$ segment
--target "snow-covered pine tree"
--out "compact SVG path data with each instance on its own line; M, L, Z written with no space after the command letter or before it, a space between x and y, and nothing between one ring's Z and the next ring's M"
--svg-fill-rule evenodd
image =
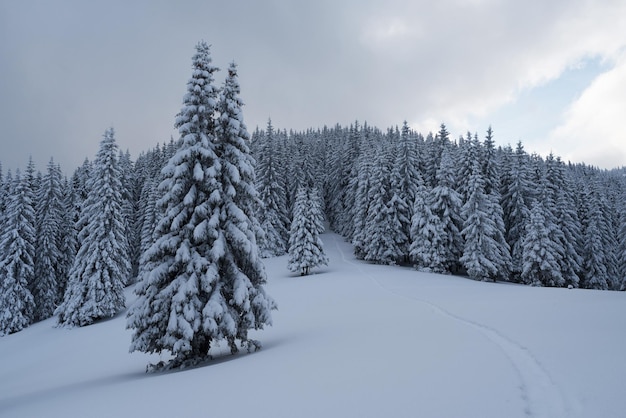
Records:
M73 174L71 180L75 196L74 200L76 209L79 214L89 192L87 183L91 177L93 169L93 163L86 158L81 166L76 169ZM77 228L78 230L82 229L77 224Z
M522 143L518 142L515 153L509 148L507 155L508 163L505 169L502 184L502 192L501 203L504 214L504 221L506 232L505 238L511 249L512 264L511 269L514 280L519 278L522 268L522 242L526 226L529 221L530 215L530 211L529 207L532 196L532 186L529 178L528 165L529 165L528 156L525 152Z
M58 291L58 284L60 280L58 268L62 255L59 249L61 233L61 219L63 211L62 205L61 172L59 167L52 158L47 166L47 170L37 194L36 210L37 226L36 253L34 269L35 274L32 288L32 292L36 307L34 321L41 320L52 316L59 300Z
M248 339L248 331L261 329L272 324L271 310L276 309L276 304L266 293L263 286L267 280L266 273L259 254L258 241L262 234L260 224L256 216L260 203L255 186L256 181L254 168L255 162L250 153L248 145L250 137L244 122L242 110L243 104L241 97L236 64L232 63L229 67L227 76L218 101L219 121L216 128L217 136L217 147L216 151L221 163L221 175L218 181L223 191L220 212L219 241L215 243L218 268L222 285L222 296L228 303L229 313L234 323L234 329L229 325L224 329L228 332L225 336L233 353L237 351L236 340L246 348L260 348L259 343Z
M567 180L564 166L559 158L549 154L546 160L546 177L544 182L547 193L547 198L545 203L550 205L553 218L559 229L558 240L563 252L561 267L562 274L565 280L565 285L579 287L579 275L582 275L582 267L583 261L581 255L581 224L577 214L574 200L572 196L571 187Z
M434 187L438 184L437 177L437 173L440 168L442 156L445 149L449 148L451 144L448 132L446 126L442 123L437 134L433 137L432 133L429 133L426 140L426 160L425 160L423 176L427 187Z
M525 230L522 242L522 266L521 277L524 283L536 286L561 286L566 282L561 274L560 261L561 256L559 246L554 237L554 232L557 227L546 218L546 210L539 200L535 200L530 211L530 218Z
M124 285L132 284L137 276L140 253L140 232L138 228L139 224L137 220L138 214L138 209L137 204L139 199L136 187L136 178L134 165L131 159L130 153L127 149L126 153L120 151L118 160L122 187L122 203L121 203L123 218L126 225L125 229L128 243L129 253L129 259L131 266L131 271Z
M76 194L73 188L73 184L65 178L62 188L60 225L59 250L60 256L57 265L57 305L62 302L66 289L70 271L74 261L78 247L76 227L80 213L76 206Z
M378 143L375 168L373 174L371 192L372 200L369 206L365 226L365 233L364 260L382 264L395 264L402 256L398 243L398 235L403 230L399 219L394 211L395 207L390 208L389 204L392 200L391 190L391 166L393 162L392 155L386 151L388 143Z
M154 232L158 223L159 215L157 208L157 201L159 197L159 193L158 188L159 182L153 178L145 181L142 189L140 201L140 206L142 209L140 239L141 237L140 253L143 254L151 247L154 242Z
M357 121L353 124L351 124L347 133L340 131L339 127L335 128L334 144L330 144L332 152L329 157L331 161L331 168L328 174L328 184L330 198L328 204L328 216L331 228L338 233L352 235L359 232L353 229L354 225L350 216L350 208L349 204L350 200L354 201L355 196L350 194L350 190L349 186L351 175L355 173L355 165L360 148L360 143L362 139L361 131L365 132L367 128L362 129Z
M266 132L260 139L262 143L259 148L257 169L259 194L262 204L259 208L259 221L264 233L264 238L260 246L262 257L280 256L286 253L288 232L287 227L289 223L286 206L286 193L279 171L279 162L276 155L277 148L274 129L269 119Z
M271 324L270 310L276 305L261 289L265 277L258 259L255 241L254 221L247 215L252 206L254 174L250 160L242 154L246 152L243 126L235 72L227 85L218 105L218 91L213 84L213 73L218 69L212 65L209 47L205 42L199 42L192 63L193 70L176 124L183 142L162 171L164 178L159 187L162 196L157 203L162 214L155 231L155 242L142 256L139 281L135 291L139 298L129 312L127 326L134 330L130 350L151 353L169 351L175 358L163 367L177 367L196 363L208 357L212 344L225 338L234 352L236 339L253 348L257 347L256 343L247 339L247 330ZM218 121L216 117L219 105L224 116Z
M20 331L32 323L35 309L34 299L29 289L34 277L33 261L34 255L35 227L35 214L32 202L34 196L27 178L22 178L18 169L15 177L6 210L6 218L0 244L0 336ZM7 181L12 176L7 175Z
M354 254L359 260L364 258L368 239L366 230L367 214L372 201L372 178L373 164L371 156L363 150L356 161L357 173L356 178L351 179L351 185L354 190L355 201L352 208L346 208L351 212L354 234L351 241L354 248Z
M457 271L460 266L459 260L463 252L463 238L460 232L462 228L463 222L461 212L462 204L460 194L455 190L454 167L454 163L450 150L446 148L443 152L441 158L441 164L436 176L437 180L437 185L431 190L429 202L432 213L440 219L445 234L443 246L442 250L445 255L443 262L447 271L452 272Z
M423 180L419 171L419 164L417 152L417 145L415 140L411 134L406 120L403 124L399 140L395 149L395 158L392 173L392 189L394 194L390 203L390 207L394 207L402 228L398 235L401 239L398 245L403 259L408 260L410 241L411 222L413 211L413 205L418 187L423 184Z
M586 215L583 224L583 236L585 237L583 251L583 280L581 280L581 287L592 289L608 290L611 280L608 267L610 263L609 256L610 249L606 245L603 235L607 228L605 218L602 209L602 203L600 194L599 185L595 178L588 178L583 191L585 197Z
M158 209L162 215L154 232L155 243L142 255L139 282L135 290L138 300L129 310L127 327L134 330L130 350L151 353L167 350L175 356L177 366L189 361L205 358L213 341L226 335L225 328L235 328L231 315L222 315L229 311L227 301L223 300L216 261L221 250L213 246L219 237L220 205L222 198L218 177L222 169L215 151L215 115L218 96L213 73L218 70L212 63L208 44L199 42L192 60L192 76L187 85L187 92L183 99L183 106L175 122L183 142L162 171L164 179L158 187L162 196L158 202Z
M482 172L485 183L485 193L489 195L495 189L499 189L500 183L500 169L495 147L495 143L493 137L493 131L490 125L489 127L482 147Z
M482 162L481 153L481 147L476 135L473 140L471 133L467 132L466 138L459 138L459 143L454 154L456 178L458 179L457 189L463 203L467 202L470 192L469 193L470 183L474 170L474 165L477 160Z
M501 197L498 189L493 187L487 196L490 201L489 207L490 209L488 216L494 221L495 226L494 235L493 237L497 244L497 248L498 252L494 261L496 262L497 268L497 272L496 279L509 281L511 280L510 275L512 267L512 260L510 248L505 238L505 234L504 213L501 204ZM487 190L487 186L489 182L485 181L485 190Z
M328 265L328 258L325 253L323 248L323 244L319 236L324 231L323 220L323 215L321 211L321 203L317 189L310 184L299 186L296 198L293 214L293 218L290 231L288 267L290 271L298 272L302 275L308 275L311 269L323 265Z
M430 194L424 185L419 185L414 202L413 211L411 233L411 242L409 250L410 259L418 270L439 273L443 273L448 272L445 263L445 232L440 219L436 215L432 213L429 203Z
M167 350L175 356L178 366L188 360L205 358L213 341L223 337L225 326L235 326L228 314L221 320L222 314L228 312L228 305L222 296L216 262L217 256L214 244L217 240L220 214L219 205L222 199L218 178L221 168L215 149L215 115L219 93L213 84L216 67L212 65L208 44L199 42L192 63L192 77L187 84L187 91L183 100L183 107L175 122L183 142L162 171L164 179L158 187L162 196L157 203L162 214L154 233L155 243L142 255L139 282L135 290L138 297L136 304L129 310L127 327L134 330L130 350L152 353Z
M499 275L499 270L508 263L501 259L504 254L508 255L508 245L505 249L499 248L501 243L496 240L498 233L496 222L493 218L495 212L492 207L494 203L484 191L484 181L482 177L479 160L475 158L468 188L468 198L462 209L462 214L464 221L464 228L462 232L464 239L464 251L460 260L471 278L479 280L495 280Z
M80 246L71 269L67 287L63 301L55 311L60 326L71 327L88 325L99 319L112 317L125 307L125 298L123 292L123 285L128 279L130 268L127 239L125 233L125 225L121 207L122 199L121 192L122 188L117 158L118 149L112 128L106 130L94 163L92 174L87 183L89 192L83 206L79 223L82 227L79 233L78 239Z

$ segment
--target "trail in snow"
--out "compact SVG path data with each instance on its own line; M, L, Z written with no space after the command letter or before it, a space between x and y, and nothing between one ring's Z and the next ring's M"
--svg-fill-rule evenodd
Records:
M482 334L500 349L508 359L519 376L521 383L520 387L522 394L522 398L526 406L524 412L528 417L543 418L549 418L572 417L571 413L558 386L554 382L547 371L528 348L504 335L500 331L488 326L457 315L431 302L399 293L385 286L375 277L362 268L362 265L347 258L336 237L333 233L332 237L343 262L355 267L368 277L381 289L398 297L424 304L430 307L433 312L474 329Z

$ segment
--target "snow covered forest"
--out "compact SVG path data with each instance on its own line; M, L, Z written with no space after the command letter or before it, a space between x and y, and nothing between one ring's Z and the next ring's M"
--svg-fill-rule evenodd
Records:
M488 128L483 138L470 133L453 140L443 124L438 132L423 135L410 129L407 124L384 131L356 122L348 127L339 126L303 132L288 132L275 129L270 122L264 130L257 129L252 136L254 155L257 160L258 185L265 207L261 219L268 238L264 243L266 254L283 254L297 189L303 178L311 172L316 188L322 191L326 216L331 228L352 243L357 258L375 263L413 266L422 271L467 275L476 280L501 280L538 286L623 290L626 284L626 169L602 170L579 163L566 163L552 153L545 158L525 151L521 141L514 146L496 147L492 129Z
M98 155L67 176L52 158L42 174L31 159L24 170L0 172L0 335L13 333L56 314L60 325L81 326L115 314L124 308L123 288L138 282L139 305L129 313L129 327L137 329L133 350L206 350L207 341L187 342L184 326L166 339L154 335L141 316L159 298L150 292L166 286L166 279L151 273L174 266L180 255L172 246L177 238L189 242L206 240L191 252L189 264L207 272L218 267L234 274L226 292L239 302L238 309L219 300L208 314L216 322L207 326L237 350L235 339L248 343L246 331L269 325L274 302L261 290L266 278L260 258L291 254L287 268L305 274L328 261L318 236L323 232L323 221L352 244L356 258L377 264L394 264L434 273L466 275L475 280L506 281L539 286L626 290L626 169L602 170L580 163L564 162L556 155L544 157L526 152L522 143L496 147L493 130L452 138L443 123L438 133L421 133L411 130L407 123L382 130L362 122L297 132L275 128L271 122L249 135L243 123L235 65L230 67L223 88L215 87L208 51L206 57L194 56L194 64L204 72L190 81L184 106L176 121L182 138L157 145L134 158L118 149L113 128L105 132ZM210 136L190 138L199 114ZM196 224L186 239L172 232L179 223ZM204 108L191 100L197 86L202 86ZM232 134L232 148L220 148L225 138ZM234 308L232 323L223 319L223 313ZM180 188L190 186L194 194L180 195ZM85 276L98 283L85 289ZM180 265L181 275L190 270ZM171 211L184 206L179 215Z

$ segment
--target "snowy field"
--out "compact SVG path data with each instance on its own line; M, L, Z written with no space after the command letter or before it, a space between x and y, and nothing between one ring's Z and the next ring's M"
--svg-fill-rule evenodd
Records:
M277 301L280 309L274 312L274 326L254 335L265 347L254 354L222 355L204 366L176 372L145 374L146 364L160 358L139 353L129 354L130 332L125 329L125 314L84 328L69 330L53 328L53 320L44 321L15 334L0 338L0 417L481 417L626 417L626 292L534 288L502 283L482 283L456 277L420 273L407 268L368 265L353 258L351 247L335 234L324 234L330 265L305 278L288 272L286 256L265 261L269 279L266 289ZM132 303L133 293L127 290L128 303Z

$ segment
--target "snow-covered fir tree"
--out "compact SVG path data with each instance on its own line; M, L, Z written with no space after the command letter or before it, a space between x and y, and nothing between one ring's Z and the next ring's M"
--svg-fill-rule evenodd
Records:
M359 156L355 165L357 168L357 173L356 177L352 178L351 187L355 190L351 193L355 195L353 207L345 209L350 211L353 227L352 244L354 248L354 253L357 258L363 259L367 245L368 239L366 227L367 217L373 196L372 179L373 162L371 156L363 151Z
M260 244L262 256L267 257L283 255L287 252L288 224L286 193L279 169L280 160L276 157L278 148L274 130L270 119L265 135L260 138L262 142L257 158L258 184L259 196L263 204L259 208L259 221L264 232L264 239Z
M297 193L290 230L288 267L290 271L298 272L302 275L308 275L313 268L323 265L328 265L328 258L325 253L320 235L324 230L323 221L323 215L321 209L321 201L317 189L308 184L300 186Z
M583 191L586 210L583 223L583 234L585 238L583 249L583 278L581 286L585 288L605 290L609 289L611 278L609 273L610 255L611 250L606 244L606 240L605 236L608 228L602 209L602 203L600 195L600 187L596 178L588 180L592 184L587 184Z
M444 149L441 158L441 164L436 176L437 185L431 190L429 201L431 212L438 217L445 234L444 235L443 247L439 250L444 256L443 261L446 271L450 272L454 272L458 270L460 266L459 260L463 252L463 239L461 233L463 223L461 211L462 203L460 195L455 189L454 168L454 162L450 150Z
M530 211L530 219L526 227L522 242L522 265L521 278L527 284L535 286L562 286L565 282L561 272L560 263L561 255L559 245L555 240L555 231L557 227L546 217L546 209L539 200L535 200Z
M213 84L216 68L212 63L209 46L200 41L192 61L193 71L183 101L183 107L176 120L182 143L162 171L164 178L159 187L162 196L157 203L162 214L155 231L155 242L142 256L139 282L135 291L139 298L129 312L127 326L134 330L130 350L151 353L169 351L175 358L164 367L176 367L196 363L206 358L212 345L226 339L232 351L237 350L236 339L244 346L257 347L247 336L248 329L259 329L271 324L271 310L276 306L262 288L265 276L258 258L255 233L249 212L252 205L254 176L245 145L246 135L241 113L235 69L233 68L218 104L218 91ZM218 121L218 109L222 112Z
M419 171L419 162L417 152L417 144L414 137L412 138L407 122L405 121L395 149L395 155L391 184L393 195L390 203L390 207L396 215L401 225L401 230L397 232L398 241L397 244L403 259L407 260L409 251L410 241L411 220L413 212L413 205L418 188L423 182L422 177Z
M125 224L122 211L122 188L117 158L118 150L113 129L109 128L105 133L95 160L91 176L87 183L89 192L83 206L79 223L82 227L78 237L80 245L72 267L63 301L55 311L60 326L72 327L88 325L99 319L112 317L126 307L123 287L130 274L130 268L127 238L125 234Z
M444 152L450 145L449 133L444 123L442 123L437 134L434 136L430 132L426 139L426 153L424 165L424 171L423 175L426 185L431 188L437 186L437 173L440 168L442 156Z
M221 175L219 180L222 190L219 230L219 240L215 243L218 268L222 285L222 296L228 303L228 311L221 315L229 314L234 322L234 330L228 324L224 337L228 342L232 352L237 351L236 340L244 346L259 347L259 343L248 339L248 331L261 329L272 323L271 311L277 307L272 298L266 294L263 286L267 280L265 270L260 257L258 242L262 234L260 224L256 216L260 203L255 185L256 179L254 164L248 145L250 137L244 122L242 110L243 104L241 97L236 64L231 62L218 102L219 121L216 128L217 136L217 152L221 165Z
M402 241L402 225L396 211L397 207L391 194L391 174L392 156L383 146L379 145L376 162L378 169L373 173L371 193L372 199L369 205L365 223L365 233L364 260L384 264L394 264L403 257L398 243ZM393 202L394 206L389 205Z
M358 122L351 124L347 132L343 132L339 127L335 127L334 134L331 138L334 143L328 147L332 150L329 156L331 164L328 176L329 201L328 205L328 218L331 229L348 237L359 231L353 229L353 223L350 214L351 207L350 202L357 198L350 191L349 182L356 172L356 161L359 155L360 143L364 139L362 133L367 133L367 127L361 128Z
M495 147L495 143L493 137L493 131L491 126L489 126L486 133L485 139L483 143L482 156L482 173L485 183L485 194L491 194L494 189L499 189L500 185L500 165Z
M64 296L70 271L74 261L78 247L76 226L80 215L80 213L76 205L76 194L73 188L73 184L65 177L62 188L60 225L59 230L60 234L59 241L59 257L57 261L57 305L61 303Z
M562 249L561 271L567 285L579 287L579 278L582 274L582 268L583 260L580 254L582 246L581 225L572 194L571 186L568 181L562 162L551 153L545 161L546 169L546 175L544 181L544 186L546 190L546 198L544 204L549 205L549 209L558 228L558 242Z
M505 275L510 265L510 258L508 245L502 240L498 240L499 232L496 220L498 213L494 206L500 204L490 198L484 191L485 185L481 172L479 160L475 159L468 187L468 199L461 210L464 221L464 228L462 232L464 239L464 251L460 260L470 277L479 280L495 280L499 276Z
M460 137L458 143L458 147L454 154L456 178L458 179L457 184L457 191L459 192L462 202L464 203L468 200L470 184L474 170L474 164L478 161L482 161L481 156L481 147L476 134L473 139L471 133L467 132L466 138Z
M138 219L138 209L137 205L139 200L136 182L134 166L128 149L125 153L120 151L118 161L122 189L121 193L122 199L121 204L127 239L128 243L129 259L131 266L131 272L126 280L125 285L131 284L137 276L140 253L140 233Z
M141 192L140 205L143 210L140 219L141 219L140 242L140 253L143 254L151 247L154 242L154 232L158 223L159 217L157 206L157 201L159 197L158 185L159 181L153 178L145 181Z
M33 296L29 288L34 278L34 269L35 213L33 207L34 195L27 177L21 177L19 169L16 174L7 205L5 222L0 244L0 336L19 331L31 324L33 320L35 307Z
M447 272L444 243L446 239L446 235L439 217L432 213L429 202L430 194L425 186L421 185L417 191L414 203L411 230L411 242L409 250L410 259L418 270L437 273L443 273Z
M60 279L59 265L62 257L60 246L62 212L63 214L62 199L62 175L59 167L52 158L47 166L47 170L37 194L36 212L37 224L37 241L35 246L36 252L34 270L35 274L32 291L36 307L34 320L42 320L52 316L59 300L58 291L58 283Z
M505 238L511 249L512 264L511 269L514 279L518 280L522 270L522 242L525 231L525 226L529 222L530 214L529 206L532 198L532 186L529 179L528 164L528 157L525 153L521 142L519 142L515 151L509 150L502 183L501 203L504 214L504 221L506 232Z

